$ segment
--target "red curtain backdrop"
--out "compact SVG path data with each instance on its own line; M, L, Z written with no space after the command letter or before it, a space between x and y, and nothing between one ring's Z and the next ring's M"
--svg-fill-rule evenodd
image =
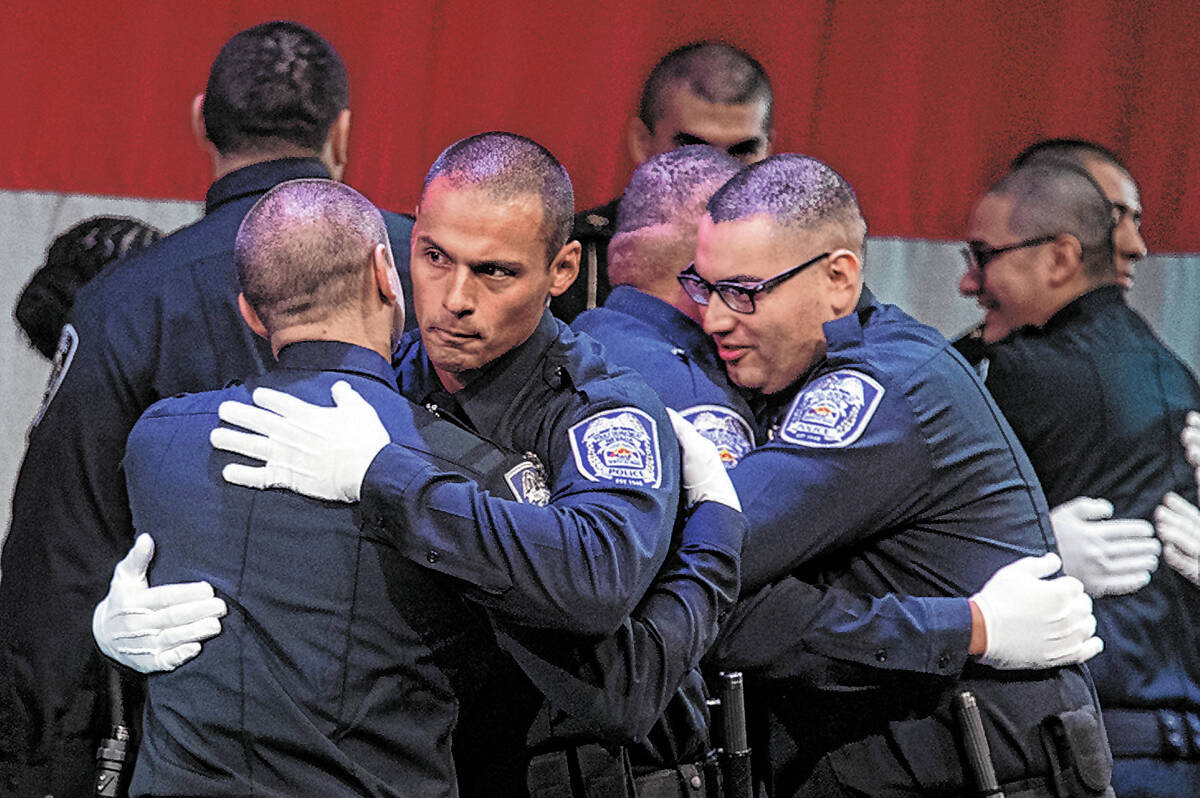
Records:
M951 239L959 237L973 198L1021 146L1047 135L1091 138L1122 153L1142 187L1148 241L1154 251L1200 251L1200 193L1187 190L1200 173L1194 145L1200 125L1193 96L1200 71L1200 5L1193 2L884 2L776 2L712 3L624 0L585 3L469 0L331 3L318 0L88 1L47 0L8 5L0 32L0 97L8 113L0 132L0 188L200 200L210 180L209 165L191 139L187 110L222 42L239 29L271 18L293 18L322 32L342 53L351 74L353 129L348 180L385 208L411 210L424 172L439 150L463 135L490 129L514 130L540 140L560 157L575 179L579 207L600 203L619 193L631 169L623 133L644 76L659 56L673 46L701 38L721 38L750 50L764 63L776 87L776 150L806 152L828 161L855 184L874 235Z

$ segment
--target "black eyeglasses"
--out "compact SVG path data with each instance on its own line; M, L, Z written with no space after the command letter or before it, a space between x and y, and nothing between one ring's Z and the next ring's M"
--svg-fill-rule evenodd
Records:
M771 290L788 279L832 254L831 252L825 252L769 278L750 285L724 280L711 283L703 278L696 272L694 262L677 275L677 279L687 295L699 305L707 306L714 290L730 309L738 313L751 314L756 311L756 296Z
M1042 245L1053 241L1059 236L1055 235L1048 235L1025 240L1009 245L997 247L991 247L983 242L974 240L968 242L966 247L962 249L962 254L969 268L977 268L981 271L985 270L986 265L998 256L1010 251Z
M1113 220L1114 227L1119 225L1125 216L1130 216L1135 227L1140 231L1142 220L1142 214L1140 210L1135 210L1125 203L1117 201L1110 201L1109 204L1112 210Z

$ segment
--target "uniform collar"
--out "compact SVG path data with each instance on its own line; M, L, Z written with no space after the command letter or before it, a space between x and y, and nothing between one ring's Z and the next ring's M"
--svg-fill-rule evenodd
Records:
M627 285L622 285L614 288L605 303L604 307L630 316L652 328L694 360L713 366L720 365L715 353L715 347L711 339L695 321L665 301Z
M1075 319L1085 317L1093 317L1111 312L1113 306L1126 304L1124 292L1118 285L1106 285L1088 291L1070 302L1054 314L1042 327L1042 331L1050 331Z
M842 351L860 345L863 340L863 329L868 319L879 307L878 302L868 287L864 285L854 311L847 315L825 323L823 327L827 353L788 387L769 396L760 395L750 404L760 423L773 421L783 407L789 404L803 386L821 369L831 362L836 364ZM767 431L763 428L760 433Z
M878 307L878 303L872 292L864 285L854 311L846 316L827 322L823 325L826 342L826 356L813 366L801 379L800 384L807 380L814 370L827 360L836 359L838 352L848 347L861 344L863 337L863 329L869 317Z
M542 362L548 349L564 335L570 335L569 329L550 314L547 310L532 334L526 341L485 366L462 375L465 387L452 395L455 404L473 428L482 434L488 435L499 426L512 401L531 380L545 376ZM432 366L416 331L412 331L404 338L396 367L403 394L423 404L431 402L444 403L446 392Z
M279 352L277 369L320 371L335 371L361 375L378 380L396 391L395 376L390 363L377 352L354 344L331 341L302 341L287 345Z
M282 182L295 179L330 177L327 167L317 158L286 158L256 163L231 172L214 182L207 192L205 213L211 213L222 205L233 200L265 192Z

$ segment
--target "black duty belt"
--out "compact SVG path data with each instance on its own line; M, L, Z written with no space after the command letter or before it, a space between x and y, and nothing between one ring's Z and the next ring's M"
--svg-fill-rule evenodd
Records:
M1165 709L1104 709L1102 713L1114 757L1149 757L1165 759L1200 760L1200 714L1193 711L1180 711Z
M585 744L566 749L539 754L531 759L527 772L529 794L534 798L720 798L720 781L716 760L683 764L646 773L633 773L624 749L590 744Z

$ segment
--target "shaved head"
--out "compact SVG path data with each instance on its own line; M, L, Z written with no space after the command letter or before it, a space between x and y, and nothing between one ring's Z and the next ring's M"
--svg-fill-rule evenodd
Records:
M320 178L284 182L262 196L242 221L235 243L234 260L243 294L271 333L285 325L317 322L341 312L356 311L366 281L370 278L373 255L378 244L388 245L387 231L379 211L365 197L344 184Z
M574 210L574 196L571 181L564 167L546 148L528 138L505 132L488 132L460 140L442 152L431 167L425 178L423 193L435 179L442 178L455 188L468 187L479 189L501 201L528 196L537 197L543 210L543 231L546 239L548 260L553 258L569 238Z
M707 205L708 212L715 223L739 220L761 214L769 216L775 224L783 228L804 231L822 230L829 233L832 245L849 249L861 256L866 234L866 223L860 211L854 191L848 182L823 162L807 156L792 154L779 154L745 168L717 191Z
M617 218L616 234L609 247L609 279L614 284L629 284L640 287L650 281L666 277L671 279L694 258L697 225L711 195L743 167L741 163L724 152L705 145L691 145L657 155L638 167L620 201Z

